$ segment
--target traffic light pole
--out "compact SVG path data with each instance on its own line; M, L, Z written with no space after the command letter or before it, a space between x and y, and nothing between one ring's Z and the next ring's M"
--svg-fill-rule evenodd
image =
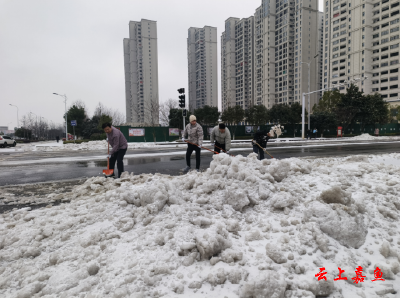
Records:
M179 96L179 107L183 108L182 109L183 123L183 131L185 128L185 119L186 113L184 113L185 111L185 93L184 95L185 89L183 88L181 88L177 90L179 93L179 94L183 94Z
M185 128L185 116L183 116L183 131ZM183 114L183 109L182 111L182 116Z

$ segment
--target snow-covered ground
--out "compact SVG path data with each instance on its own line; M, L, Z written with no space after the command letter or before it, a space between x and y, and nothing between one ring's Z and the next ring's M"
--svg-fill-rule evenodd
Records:
M209 169L202 173L192 172L183 176L174 177L157 174L136 176L125 173L122 179L91 178L60 199L71 200L71 203L36 210L22 209L0 215L0 297L272 297L276 298L305 297L397 297L400 290L399 182L400 166L381 163L390 158L400 160L400 154L383 155L372 161L366 156L304 160L295 159L258 161L253 153L246 157L231 157L225 154L215 155ZM364 282L352 283L359 265L363 269ZM372 281L377 266L382 271L385 281ZM316 275L324 266L327 280L318 281ZM338 277L339 267L346 272L341 275L348 280L333 281Z

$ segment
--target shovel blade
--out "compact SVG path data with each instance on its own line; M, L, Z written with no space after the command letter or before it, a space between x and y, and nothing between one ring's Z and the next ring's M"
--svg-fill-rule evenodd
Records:
M107 170L103 170L103 174L106 176L110 176L113 175L114 171L113 169L105 169Z

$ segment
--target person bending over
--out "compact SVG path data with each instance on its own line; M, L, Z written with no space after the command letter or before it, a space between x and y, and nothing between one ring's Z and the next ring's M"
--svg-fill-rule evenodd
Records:
M102 127L107 135L108 141L112 147L112 151L110 153L107 157L110 158L109 163L109 168L114 170L115 166L115 162L117 162L118 174L118 178L122 177L121 176L122 172L124 172L124 166L123 159L128 147L127 141L125 137L120 130L114 127L109 123L103 123ZM115 177L115 173L109 177Z
M271 136L266 130L262 131L258 131L255 133L252 141L253 145L253 152L258 154L258 158L259 160L263 160L265 158L264 155L264 151L262 148L265 148L267 147L267 143ZM261 149L258 145L259 145L262 147Z
M220 147L221 148L228 154L231 147L231 135L229 129L227 128L226 127L224 123L220 123L220 124L214 127L211 133L211 137L210 140L215 152L220 153L221 151Z

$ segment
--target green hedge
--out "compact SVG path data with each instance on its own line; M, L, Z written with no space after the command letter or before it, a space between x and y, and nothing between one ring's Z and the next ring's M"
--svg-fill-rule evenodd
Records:
M95 133L90 136L90 140L106 140L107 138L106 133Z
M91 140L87 140L86 139L82 140L75 140L75 143L73 140L69 141L63 141L63 144L69 144L71 143L80 144L84 142L88 142Z

